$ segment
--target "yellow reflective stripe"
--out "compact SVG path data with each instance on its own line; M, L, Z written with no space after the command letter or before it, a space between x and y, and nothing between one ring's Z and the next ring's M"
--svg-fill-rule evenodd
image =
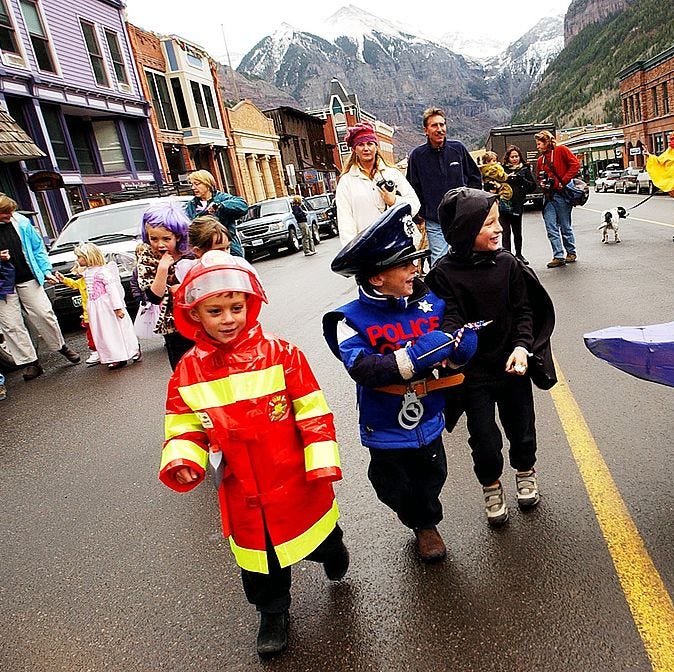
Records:
M320 389L293 401L293 406L295 417L297 421L318 417L331 413L323 393Z
M176 436L187 433L196 431L203 432L203 427L197 416L191 412L184 414L167 414L165 417L165 440L168 440Z
M208 452L194 442L187 440L174 439L167 442L163 448L161 460L160 471L173 461L178 459L189 460L199 465L205 470L208 465Z
M334 441L323 441L312 443L305 447L304 451L305 465L306 472L316 469L331 467L340 467L340 461L338 448L338 444Z
M254 572L269 574L266 551L247 549L239 546L234 542L233 537L229 536L229 541L231 549L239 566L244 569Z
M253 399L285 390L285 379L282 365L276 365L264 370L233 374L225 378L207 382L202 382L179 388L180 394L187 405L192 409L197 410L232 404L240 401Z
M339 516L339 512L336 500L334 500L331 509L318 521L306 531L294 539L274 547L281 567L285 567L295 563L304 558L317 548L325 539L334 528Z

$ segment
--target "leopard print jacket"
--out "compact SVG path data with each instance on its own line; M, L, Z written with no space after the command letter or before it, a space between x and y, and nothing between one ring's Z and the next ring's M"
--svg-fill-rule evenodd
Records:
M167 334L174 333L176 329L173 316L173 299L170 291L170 287L178 283L175 273L175 264L171 264L168 273L166 290L161 300L159 315L154 329L155 333L162 334ZM136 254L138 274L138 284L141 291L147 291L150 287L155 278L157 271L159 259L156 258L150 246L146 244L137 250Z

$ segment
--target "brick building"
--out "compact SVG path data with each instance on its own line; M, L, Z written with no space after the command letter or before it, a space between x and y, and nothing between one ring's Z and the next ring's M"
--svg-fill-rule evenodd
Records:
M646 60L640 60L631 64L618 73L624 130L625 148L623 153L625 165L643 166L645 162L640 148L645 145L651 153L659 154L667 147L667 135L674 130L674 44L670 48Z

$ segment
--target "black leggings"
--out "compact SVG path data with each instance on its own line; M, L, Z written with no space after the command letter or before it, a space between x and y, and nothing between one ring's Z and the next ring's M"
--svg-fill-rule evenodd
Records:
M503 230L502 247L512 252L511 245L511 237L514 244L514 253L519 256L522 256L522 218L521 214L508 213L500 212L499 217Z
M186 338L177 331L169 334L164 334L164 340L169 360L172 370L174 370L183 355L194 346L194 341Z

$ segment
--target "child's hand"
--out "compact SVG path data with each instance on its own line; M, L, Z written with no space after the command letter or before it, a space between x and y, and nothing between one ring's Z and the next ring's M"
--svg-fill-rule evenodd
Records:
M125 316L125 311L122 309L116 309L114 310L116 317L117 315L118 319L123 319Z
M159 261L158 265L158 269L162 269L163 270L168 271L170 267L173 263L173 257L169 252L165 252Z
M190 467L182 467L175 472L175 479L178 483L182 485L186 485L199 479L199 473L194 469Z
M526 374L528 368L527 351L523 348L518 346L513 351L507 361L505 369L507 373L521 376Z
M61 282L65 281L64 280L64 278L63 274L58 271L54 271L54 276Z

